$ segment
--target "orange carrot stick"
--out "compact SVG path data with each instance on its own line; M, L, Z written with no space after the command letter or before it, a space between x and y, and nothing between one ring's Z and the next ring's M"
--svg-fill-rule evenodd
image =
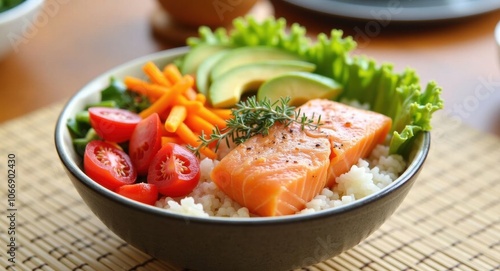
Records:
M152 61L148 62L143 66L143 70L149 78L153 83L168 87L172 86L173 85L164 75L160 70Z
M204 106L206 103L206 97L205 95L201 93L197 93L195 99L193 99L202 103Z
M127 87L127 88L140 94L145 95L152 99L156 99L163 95L167 90L168 92L168 88L165 87L160 85L155 84L151 84L140 79L132 77L129 76L124 79L124 82Z
M128 76L126 78L125 76L124 82L128 89L142 95L146 95L147 91L145 87L143 86L148 83L138 78Z
M198 115L209 122L219 127L219 129L222 129L226 127L226 123L225 120L214 113L207 108L205 107L201 107L197 112Z
M198 137L185 123L181 123L176 131L176 133L182 140L184 142L194 147L198 147L201 143ZM217 158L215 152L210 149L205 147L200 149L200 153L201 153L209 158L213 159Z
M184 123L192 130L200 135L202 132L206 135L210 135L215 128L215 126L209 122L199 116L194 114L189 114L186 118Z
M192 101L188 100L185 96L181 95L180 95L176 97L175 104L177 104L185 106L187 110L191 113L194 113L201 109L203 106L203 104L198 101Z
M182 75L177 66L173 64L169 64L164 67L163 72L164 77L172 84L174 84L179 81L182 77Z
M180 105L174 105L171 110L166 120L164 125L166 130L169 132L175 132L180 124L186 119L187 114L187 110L184 106Z
M191 88L185 91L184 95L188 100L196 100L197 92L193 89Z
M233 118L232 111L231 109L221 109L209 108L209 110L218 116L225 120L227 120Z
M194 81L191 76L185 76L177 83L173 86L171 88L149 107L138 114L143 118L145 118L155 112L158 113L164 112L167 108L171 106L176 97L180 95L188 88L192 87Z

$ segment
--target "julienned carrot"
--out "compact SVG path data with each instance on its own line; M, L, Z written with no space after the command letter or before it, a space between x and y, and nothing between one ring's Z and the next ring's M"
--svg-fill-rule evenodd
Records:
M197 148L201 143L200 135L205 134L208 138L216 126L220 129L226 128L226 120L231 117L231 110L212 109L205 106L206 100L206 96L197 92L192 88L194 84L194 78L189 75L183 76L175 64L169 64L164 67L162 71L152 62L148 62L143 68L147 75L150 79L151 83L132 77L126 79L127 88L148 96L152 101L152 105L138 114L143 118L155 113L160 114L165 122L164 125L164 134L162 137L162 144L169 142L173 142L181 144L187 144ZM199 152L209 158L216 159L216 154L212 149L208 148L202 148Z
M169 64L164 67L163 72L164 77L172 84L174 84L182 78L182 75L177 66L173 64Z
M197 92L193 89L191 88L185 91L184 95L188 100L196 100L196 98Z
M144 85L148 84L148 83L140 79L134 77L128 76L126 78L125 76L124 82L128 89L133 91L137 93L142 95L146 95L147 91Z
M205 120L199 116L194 114L191 114L187 116L185 121L186 125L190 128L195 132L199 134L203 133L202 132L202 130L205 135L210 135L215 128L215 126L209 122Z
M202 103L198 101L194 101L188 100L185 96L181 95L180 95L176 97L175 104L177 104L185 106L187 110L191 113L194 113L200 110L203 106L203 104Z
M127 88L140 94L144 95L148 97L152 100L156 99L160 97L168 91L167 87L155 84L152 84L137 78L128 76L124 80L124 82L127 87Z
M169 64L165 66L163 70L163 74L171 84L174 84L179 81L182 77L182 75L180 71L176 65L172 64ZM190 88L183 93L185 97L189 100L195 100L196 96L196 92L194 89Z
M218 126L219 129L225 128L226 126L226 122L225 120L214 113L207 108L205 107L203 107L198 110L197 115L198 115L212 124Z
M233 117L231 109L220 109L210 108L209 110L218 116L225 120L231 119Z
M190 76L185 76L174 85L164 94L149 107L139 113L142 118L145 118L153 113L160 113L166 111L170 107L177 96L182 94L187 88L191 88L195 80Z
M199 101L200 102L204 105L206 104L206 97L205 95L201 93L197 93L195 99L195 101Z
M170 111L170 112L166 120L164 125L166 130L169 132L175 132L181 123L185 121L187 114L187 108L181 105L174 105Z
M173 85L162 72L153 62L149 61L143 66L143 70L149 78L150 80L156 84L164 86L169 87Z
M178 128L177 127L176 133L182 140L184 142L194 147L198 147L201 143L198 136L184 123L181 123ZM200 153L211 159L215 159L217 157L215 152L214 151L210 149L205 147L206 148L201 148Z

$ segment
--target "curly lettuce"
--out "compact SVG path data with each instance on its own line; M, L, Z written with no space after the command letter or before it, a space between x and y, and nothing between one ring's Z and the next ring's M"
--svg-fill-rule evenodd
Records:
M441 88L434 82L429 82L424 89L420 85L420 79L414 70L407 69L400 73L395 72L392 65L386 63L379 65L373 60L363 56L351 56L351 52L356 48L356 42L350 37L344 37L341 30L332 30L329 36L323 33L318 35L314 40L307 36L305 28L297 24L292 24L288 30L286 20L282 18L276 19L272 17L260 22L251 17L234 19L232 31L228 32L223 28L212 30L207 27L200 27L198 37L189 38L187 42L191 48L204 44L215 44L233 47L256 46L268 46L282 49L295 54L316 65L317 69L313 72L332 78L344 86L344 91L338 99L356 100L360 102L369 104L371 110L384 114L392 118L393 122L391 133L390 152L405 155L410 142L418 133L432 130L430 122L433 113L443 107L443 101L440 96Z

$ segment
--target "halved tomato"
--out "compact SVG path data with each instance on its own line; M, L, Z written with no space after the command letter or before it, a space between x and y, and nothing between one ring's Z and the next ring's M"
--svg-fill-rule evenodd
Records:
M116 193L131 199L150 205L154 205L158 198L158 190L156 185L145 183L138 183L134 184L130 184L121 186L116 189Z
M161 139L163 131L163 127L160 119L157 113L154 113L137 124L131 136L129 144L129 153L131 160L139 175L143 175L147 174L149 166L154 156L161 149Z
M88 143L85 150L84 159L84 170L87 175L96 182L109 189L114 191L120 186L133 183L136 181L137 175L136 171L128 155L124 152L113 145L103 141L95 140Z
M120 143L129 140L137 124L141 121L141 117L139 115L127 110L115 108L99 107L92 107L88 109L91 125L99 136L105 140Z
M195 188L199 181L200 177L200 170L199 161L193 153L183 146L173 143L166 143L155 156L149 168L147 179L148 183L156 185L160 194L172 197L178 197L187 195Z

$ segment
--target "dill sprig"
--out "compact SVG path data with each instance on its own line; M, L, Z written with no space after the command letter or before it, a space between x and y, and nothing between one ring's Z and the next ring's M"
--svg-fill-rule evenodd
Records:
M254 95L244 101L240 101L232 111L233 118L229 119L225 128L220 129L216 126L207 139L204 133L199 136L200 145L196 147L188 146L198 157L201 150L216 141L215 151L217 151L221 142L225 141L228 147L230 144L229 139L238 145L244 142L253 136L258 135L267 136L270 128L277 123L283 124L286 127L293 123L300 124L302 130L306 128L317 129L321 124L321 116L315 121L314 113L310 119L294 106L288 105L291 97L284 97L279 100L272 103L269 99L265 98L259 102Z

